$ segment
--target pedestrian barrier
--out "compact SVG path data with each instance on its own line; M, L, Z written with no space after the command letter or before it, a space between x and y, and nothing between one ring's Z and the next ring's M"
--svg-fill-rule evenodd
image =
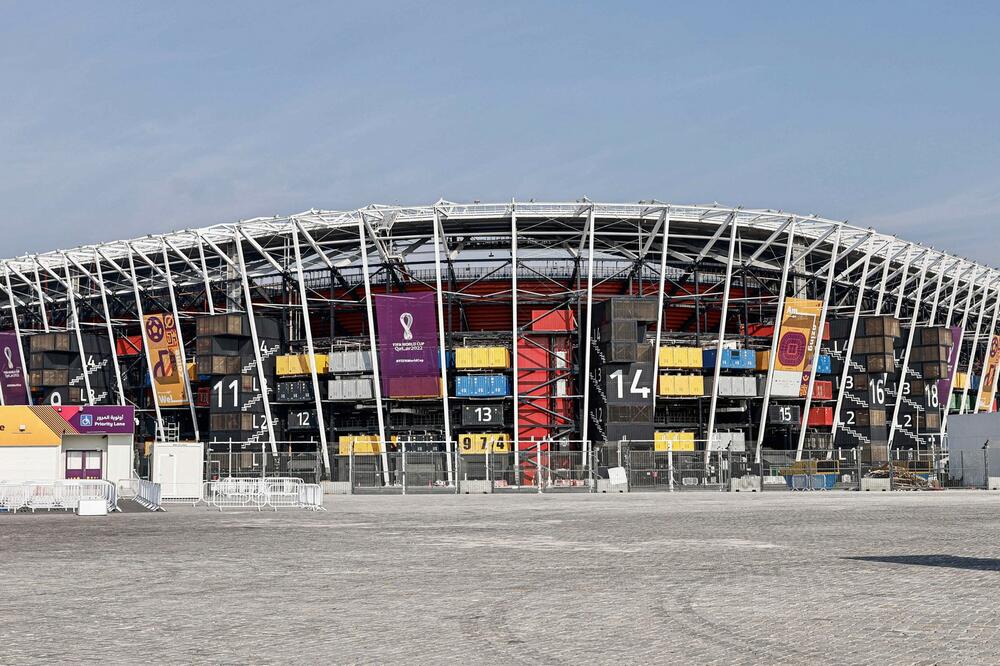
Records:
M232 508L255 509L259 511L267 507L276 510L280 508L302 508L316 511L324 510L322 487L318 484L306 484L301 478L283 477L267 477L263 478L225 478L205 483L204 497L208 504L219 509Z
M99 480L66 480L51 482L0 482L0 510L11 512L22 509L39 510L59 510L76 511L81 499L102 499L106 502L108 511L119 511L117 486L107 481Z

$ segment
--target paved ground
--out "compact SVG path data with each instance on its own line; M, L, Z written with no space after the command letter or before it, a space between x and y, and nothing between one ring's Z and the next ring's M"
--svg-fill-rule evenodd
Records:
M0 515L0 664L76 661L124 663L432 663L838 663L1000 664L1000 561L997 518L1000 494L950 491L919 494L687 494L355 497L332 498L328 513L217 513L204 508L175 508L164 514L121 514L102 519L59 515Z

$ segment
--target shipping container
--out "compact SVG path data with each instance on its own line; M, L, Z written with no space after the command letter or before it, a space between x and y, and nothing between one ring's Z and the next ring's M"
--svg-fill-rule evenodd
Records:
M460 397L497 397L510 395L509 382L507 375L467 375L456 377L456 387L455 396Z
M310 366L310 355L306 354L291 354L287 355L280 355L276 357L277 367L277 375L282 376L289 376L311 374L312 370ZM329 372L329 357L326 355L316 354L311 356L313 357L317 374L324 374Z
M503 347L460 347L455 349L455 368L460 369L505 369L510 367L510 350Z
M576 330L576 324L574 311L569 309L548 311L542 310L532 310L531 315L532 319L531 328L532 332L571 332Z
M697 347L665 346L660 348L659 355L659 366L662 368L702 368L702 349Z
M808 427L833 426L833 407L811 407L809 411L808 422Z
M721 369L734 370L746 369L753 370L756 368L756 356L753 350L737 349L723 349L720 365ZM702 357L702 364L705 369L714 369L716 362L716 356L717 350L714 348L708 348L703 350Z
M661 375L659 378L658 389L658 395L665 396L675 396L684 397L701 396L705 395L705 378L701 375Z
M696 451L695 433L688 431L656 431L654 434L654 451Z
M377 435L340 435L338 438L338 453L342 456L350 455L352 452L351 448L353 444L353 453L356 456L364 456L381 454L381 438Z

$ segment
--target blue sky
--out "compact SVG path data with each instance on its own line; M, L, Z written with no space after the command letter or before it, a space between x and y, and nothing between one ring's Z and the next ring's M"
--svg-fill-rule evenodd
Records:
M640 199L766 207L846 219L997 265L997 223L1000 219L1000 3L883 2L789 3L295 2L0 2L0 203L3 207L4 256L311 208L348 209L372 203L529 199L632 201Z

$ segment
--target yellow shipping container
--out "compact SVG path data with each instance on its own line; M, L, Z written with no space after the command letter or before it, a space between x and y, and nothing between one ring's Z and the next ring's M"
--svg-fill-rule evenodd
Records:
M760 371L764 371L768 370L769 366L770 356L770 350L765 351L756 351L756 370Z
M503 347L460 347L455 349L455 361L457 369L502 369L509 368L511 363L510 351Z
M668 375L659 376L658 391L658 395L663 396L700 396L704 395L704 377L701 375Z
M667 347L661 347L659 351L659 366L665 368L698 368L702 367L702 352L701 348L695 347L685 347L669 346Z
M506 433L467 433L459 435L458 442L459 453L465 455L485 454L488 448L493 453L507 453L511 451L510 439L510 435Z
M673 451L695 451L695 442L694 433L689 431L658 431L654 433L654 451L667 451L671 449L671 443Z
M488 367L499 369L509 368L511 364L510 352L508 349L501 347L489 348L489 359L490 363Z
M276 365L277 375L281 376L311 374L309 363L308 355L302 354L300 355L280 355L276 358L277 362ZM317 373L323 374L329 371L329 359L328 355L318 355L314 355Z
M380 439L378 435L341 435L338 440L338 447L339 455L350 455L351 451L351 445L353 442L355 455L373 455L381 453Z
M954 386L951 388L962 390L968 388L968 374L964 372L956 372L955 375Z

